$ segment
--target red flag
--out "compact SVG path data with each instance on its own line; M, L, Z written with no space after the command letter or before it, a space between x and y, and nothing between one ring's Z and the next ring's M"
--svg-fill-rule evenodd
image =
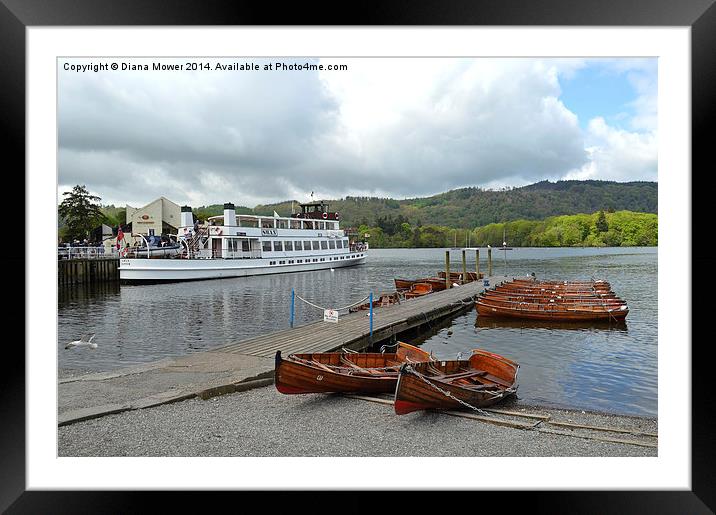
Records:
M116 245L118 250L120 247L120 242L124 237L124 235L121 227L120 225L118 229L117 239L117 243Z

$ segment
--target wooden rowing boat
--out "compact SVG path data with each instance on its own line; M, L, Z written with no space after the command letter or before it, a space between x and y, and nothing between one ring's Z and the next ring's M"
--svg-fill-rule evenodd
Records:
M510 305L502 304L480 298L476 302L476 309L479 315L483 316L500 317L521 318L539 320L580 321L607 320L617 321L624 320L629 311L627 305L613 306L598 306L545 304L535 303L514 303Z
M440 291L446 289L446 282L444 278L443 279L432 277L427 277L429 278L415 279L415 280L399 278L394 278L395 285L397 290L402 291L409 289L414 285L420 283L429 283L432 287L432 291Z
M400 415L419 410L434 409L477 409L495 404L516 391L517 387L516 381L519 365L511 360L500 355L477 349L468 360L437 361L418 363L407 363L401 366L394 398L394 411Z
M542 286L549 286L553 285L564 286L597 286L601 287L603 286L610 287L610 283L606 281L602 280L578 281L561 281L547 280L525 279L516 278L511 281L512 284L520 284Z
M414 346L400 342L395 353L343 353L339 352L292 354L283 359L280 351L276 352L274 382L278 391L285 394L324 393L337 392L364 393L392 393L395 389L399 368L402 364L432 360L430 354Z
M526 293L537 293L544 292L564 294L597 293L609 293L613 291L608 288L575 287L566 289L553 286L545 287L540 287L516 285L509 283L504 283L495 288L499 291L518 291Z
M494 297L511 297L515 296L538 299L544 298L563 299L571 300L580 299L619 299L614 292L605 293L589 292L578 293L574 292L570 293L546 291L536 292L526 292L519 290L504 290L495 289L485 291L484 294Z
M522 303L526 302L533 303L544 303L564 305L566 304L575 305L602 305L617 306L626 304L626 301L615 297L609 297L569 296L531 296L515 294L511 295L505 294L494 294L490 292L481 293L481 298L487 301L498 303Z
M373 308L383 307L401 303L400 302L400 296L398 292L385 293L381 294L377 299L373 300ZM363 304L349 308L349 312L354 312L362 310L370 310L370 302L368 302Z
M394 282L397 290L404 290L408 289L414 284L421 281L417 280L413 280L401 278L394 278Z
M409 299L426 295L433 292L433 287L430 283L424 282L426 283L416 283L412 285L409 291L405 292L405 298Z
M569 291L611 291L611 286L607 282L600 283L578 284L567 285L558 283L521 283L514 281L505 282L501 284L502 287L507 288L534 290L546 290Z
M451 281L461 281L463 276L462 272L450 272L450 277ZM474 281L478 280L478 276L476 272L467 272L467 277L469 281ZM446 276L446 271L438 271L438 277L445 280ZM480 273L479 276L480 279L484 277L484 273Z

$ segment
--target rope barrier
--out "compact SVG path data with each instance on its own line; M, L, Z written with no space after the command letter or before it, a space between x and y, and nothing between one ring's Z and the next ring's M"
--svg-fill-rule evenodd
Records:
M369 295L356 302L346 306L338 308L328 308L317 305L303 298L300 295L296 294L295 295L296 298L311 306L321 310L332 309L339 311L344 310L357 305L361 304L369 298Z

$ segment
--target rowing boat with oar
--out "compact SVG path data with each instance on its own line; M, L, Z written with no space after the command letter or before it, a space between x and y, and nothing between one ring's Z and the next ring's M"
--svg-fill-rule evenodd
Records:
M613 306L575 305L567 305L531 303L515 303L508 305L494 302L481 298L476 301L476 309L479 315L483 316L517 318L540 320L571 321L580 321L611 320L617 322L625 319L629 311L626 305Z
M405 363L413 363L432 360L430 354L414 346L400 342L395 353L356 353L350 352L312 353L292 354L283 359L280 351L276 352L274 382L278 391L285 394L324 393L338 392L351 393L391 393L395 390L399 367Z
M477 409L492 405L516 392L517 388L516 382L519 365L515 362L502 356L482 350L475 350L468 360L435 361L420 363L407 363L401 366L399 379L395 390L394 403L395 412L400 415L419 410L434 409Z

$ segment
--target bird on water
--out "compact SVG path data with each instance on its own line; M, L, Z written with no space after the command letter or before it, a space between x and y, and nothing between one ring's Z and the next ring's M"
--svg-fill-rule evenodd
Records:
M72 341L68 343L64 348L67 349L74 347L88 347L92 349L97 349L97 344L92 341L95 336L95 332L90 334L86 334L82 336L79 340Z

